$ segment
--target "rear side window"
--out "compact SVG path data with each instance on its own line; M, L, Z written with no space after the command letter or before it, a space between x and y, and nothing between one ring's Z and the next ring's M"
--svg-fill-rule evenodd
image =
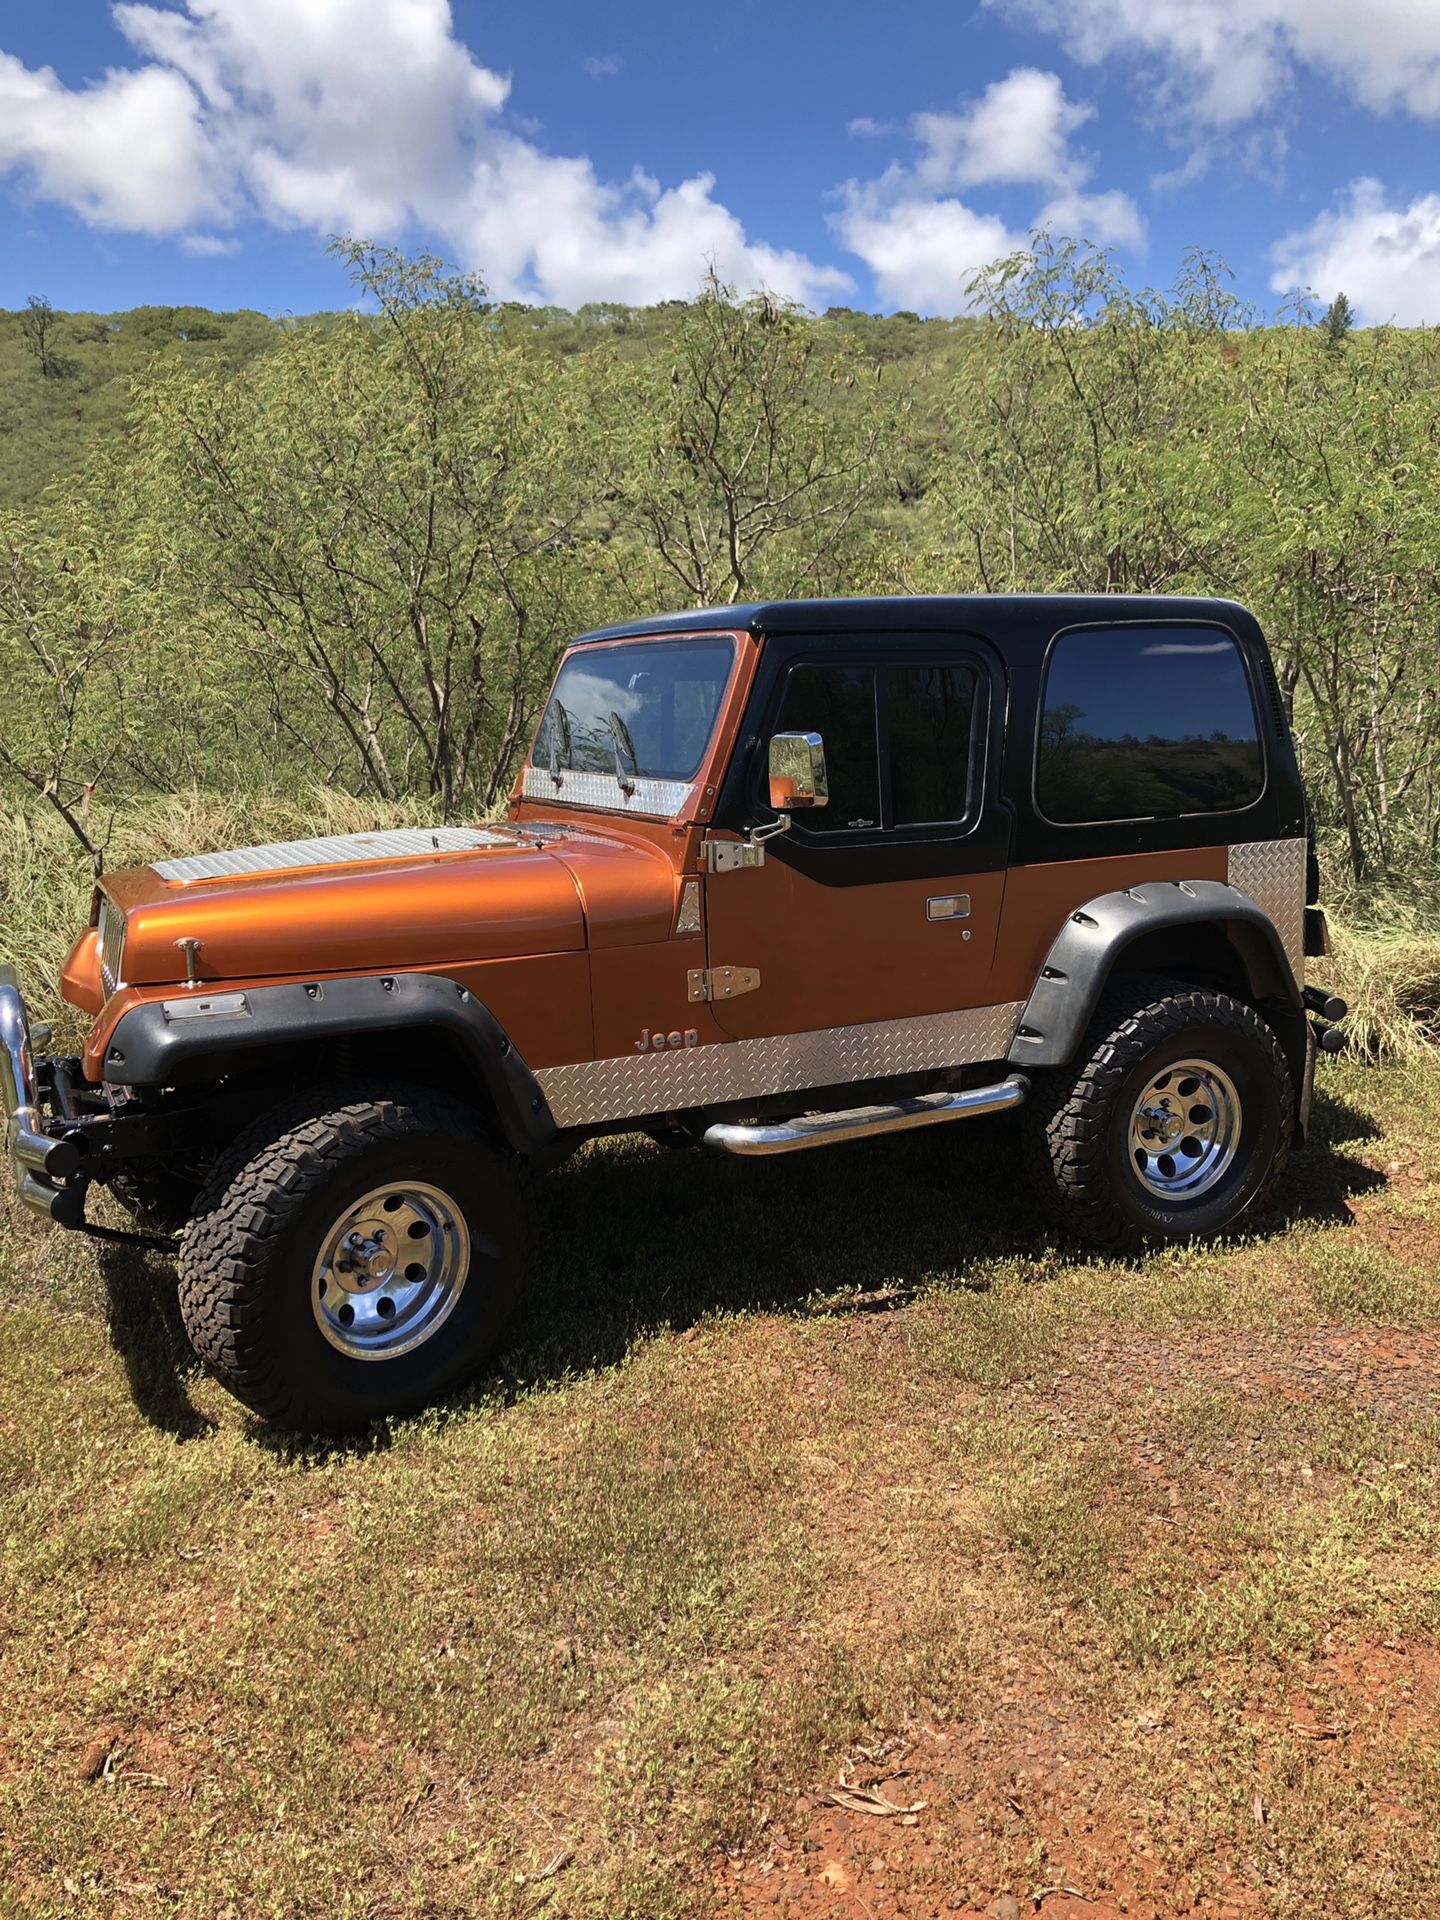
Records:
M976 678L974 667L957 661L879 666L829 663L796 666L790 674L776 724L776 731L814 731L824 739L830 794L828 806L804 814L795 825L816 835L963 823L970 809Z
M1235 811L1259 799L1264 783L1264 763L1250 681L1236 640L1216 628L1156 626L1074 631L1060 635L1051 647L1042 699L1035 786L1038 811L1050 820L1064 825Z

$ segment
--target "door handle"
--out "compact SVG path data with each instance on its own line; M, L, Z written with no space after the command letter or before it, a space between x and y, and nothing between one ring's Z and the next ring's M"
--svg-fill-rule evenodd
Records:
M926 903L926 917L930 922L964 919L970 915L971 900L968 892L944 896L930 897Z

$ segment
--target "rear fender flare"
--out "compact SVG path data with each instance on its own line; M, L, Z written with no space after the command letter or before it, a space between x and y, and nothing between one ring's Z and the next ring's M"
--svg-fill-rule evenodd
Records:
M1220 928L1238 960L1252 1000L1273 1010L1273 1022L1299 1089L1307 1080L1308 1029L1298 985L1275 924L1257 903L1236 888L1215 880L1144 882L1131 888L1098 896L1071 913L1056 936L1023 1011L1008 1057L1017 1067L1061 1067L1074 1060L1108 981L1135 942L1147 935L1190 926Z
M542 1090L492 1013L473 993L448 977L420 972L255 987L177 990L165 1000L148 1002L123 1014L106 1047L102 1071L107 1082L136 1087L187 1087L260 1063L267 1053L280 1061L296 1050L343 1040L364 1044L367 1037L413 1032L418 1047L426 1041L455 1050L488 1096L509 1146L529 1158L554 1144L557 1130Z

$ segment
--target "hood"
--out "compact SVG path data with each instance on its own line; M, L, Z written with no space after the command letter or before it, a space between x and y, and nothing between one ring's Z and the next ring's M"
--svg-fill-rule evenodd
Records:
M103 889L125 914L125 942L119 972L128 985L183 980L187 965L179 940L198 940L198 977L209 980L362 972L571 950L585 946L583 917L574 882L540 837L498 829L436 828L278 843L164 861L106 876Z
M642 900L668 921L674 898L674 866L645 841L530 824L472 828L405 829L263 845L163 861L106 875L102 890L124 914L124 953L102 919L100 948L119 963L112 971L128 985L165 984L186 977L186 953L178 943L198 940L197 977L210 981L316 974L370 973L574 951L587 946L587 914L605 926L613 917L608 900L631 928Z

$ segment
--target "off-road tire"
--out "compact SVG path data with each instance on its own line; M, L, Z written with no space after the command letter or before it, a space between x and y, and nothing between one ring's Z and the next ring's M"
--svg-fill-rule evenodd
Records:
M308 1433L355 1431L384 1416L413 1411L457 1387L490 1356L522 1295L520 1208L513 1158L497 1146L477 1115L458 1102L415 1087L366 1084L325 1088L273 1110L252 1124L220 1159L196 1198L179 1255L179 1300L186 1330L200 1360L235 1396L270 1422ZM383 1359L356 1359L330 1345L312 1308L311 1273L324 1238L351 1202L377 1185L409 1178L440 1186L463 1213L473 1254L450 1316L414 1350Z
M1226 994L1164 979L1135 975L1118 981L1105 991L1073 1066L1032 1076L1032 1095L1024 1114L1025 1155L1033 1184L1050 1215L1064 1231L1105 1252L1127 1255L1153 1245L1216 1237L1259 1213L1282 1172L1293 1130L1295 1094L1290 1069L1275 1032L1252 1007ZM1240 1101L1239 1141L1228 1167L1213 1187L1192 1199L1160 1200L1147 1188L1131 1162L1129 1131L1131 1116L1146 1083L1174 1059L1212 1061L1232 1080Z

